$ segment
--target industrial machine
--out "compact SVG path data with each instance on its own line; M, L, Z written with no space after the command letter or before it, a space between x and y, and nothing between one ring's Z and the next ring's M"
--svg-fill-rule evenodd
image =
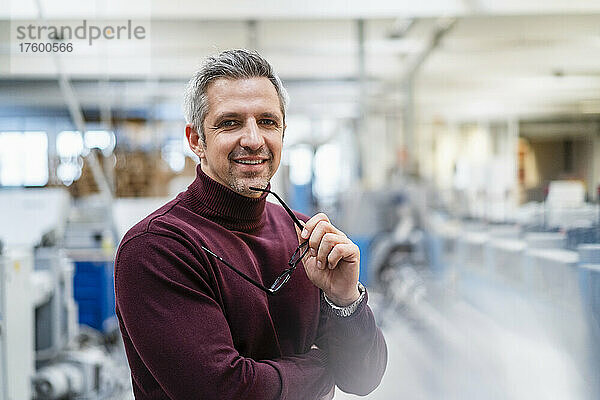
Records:
M84 230L84 225L78 224L79 234L70 237L91 237L94 247L84 250L79 247L79 258L73 259L73 249L65 248L65 234L69 228L67 223L72 212L70 197L64 190L25 190L0 191L0 207L4 210L10 209L12 213L3 216L0 238L3 244L0 256L0 400L37 399L41 400L110 398L114 394L130 391L129 375L120 343L115 341L116 324L105 323L114 319L114 296L112 292L112 256L102 249L102 234L99 241L96 229ZM98 254L102 254L99 273L94 269L98 263ZM90 254L95 254L96 259L91 258Z
M5 400L31 399L31 389L30 382L35 372L34 351L34 308L33 287L31 277L33 270L33 256L31 251L23 248L10 248L4 247L0 264L0 312L1 318L0 349L0 392Z

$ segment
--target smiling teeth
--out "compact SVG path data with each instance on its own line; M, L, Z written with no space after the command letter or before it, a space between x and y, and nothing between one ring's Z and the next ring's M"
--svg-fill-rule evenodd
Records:
M253 165L262 163L263 161L264 160L248 161L237 160L236 162L238 163L245 164L249 164Z

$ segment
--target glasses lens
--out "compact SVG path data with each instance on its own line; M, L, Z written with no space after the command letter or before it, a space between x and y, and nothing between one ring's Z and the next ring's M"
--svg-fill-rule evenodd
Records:
M286 282L290 279L293 269L287 269L283 274L279 276L271 286L270 289L272 292L276 292L284 286Z
M289 265L291 266L297 264L307 253L309 249L308 242L303 242L297 247L289 261Z

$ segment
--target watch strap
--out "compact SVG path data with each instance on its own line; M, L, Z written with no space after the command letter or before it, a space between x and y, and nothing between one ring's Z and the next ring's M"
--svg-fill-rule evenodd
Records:
M342 317L348 317L354 313L358 308L358 307L365 297L366 291L365 287L359 282L358 282L357 286L360 294L359 298L349 305L344 307L337 306L323 293L324 300L329 306L335 315Z

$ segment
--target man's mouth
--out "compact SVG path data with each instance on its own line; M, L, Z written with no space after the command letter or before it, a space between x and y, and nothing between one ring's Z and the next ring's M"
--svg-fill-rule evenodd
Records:
M267 159L254 159L250 160L244 159L240 159L236 160L234 159L233 161L238 164L249 165L256 165L264 163L269 160Z

